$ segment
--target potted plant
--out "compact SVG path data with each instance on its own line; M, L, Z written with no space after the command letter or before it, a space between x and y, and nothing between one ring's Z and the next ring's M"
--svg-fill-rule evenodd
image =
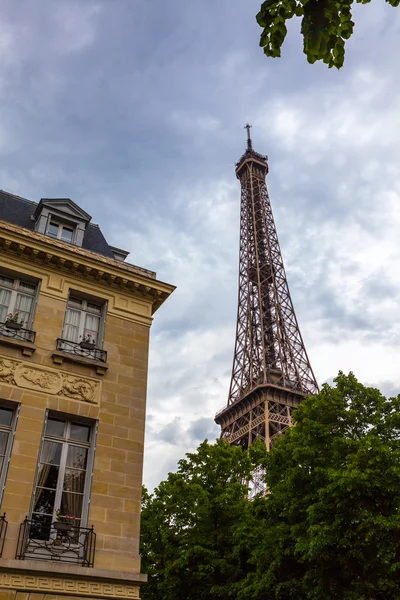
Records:
M56 510L56 520L53 524L54 528L58 531L69 531L75 526L76 518L75 516L65 515L61 514L61 509Z
M10 312L7 316L5 323L6 328L18 330L22 328L23 323L23 319L20 319L18 311L14 313Z
M91 350L95 347L95 341L96 340L92 339L92 334L90 333L85 333L82 339L79 344L82 349Z

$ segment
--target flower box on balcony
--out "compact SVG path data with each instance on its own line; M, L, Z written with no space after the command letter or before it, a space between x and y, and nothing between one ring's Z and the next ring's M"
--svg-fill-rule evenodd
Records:
M12 321L6 321L5 323L5 327L9 329L20 330L22 327L23 323L16 322Z
M79 344L81 348L87 350L91 350L95 348L95 343L90 341L81 341Z
M53 526L55 530L60 531L70 531L72 527L72 525L71 523L61 522L54 522Z

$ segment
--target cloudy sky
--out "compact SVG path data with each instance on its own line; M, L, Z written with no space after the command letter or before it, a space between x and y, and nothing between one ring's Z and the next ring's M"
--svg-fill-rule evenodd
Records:
M226 403L232 361L236 318L240 189L233 168L245 145L244 123L251 122L255 150L269 155L269 190L292 296L307 350L319 383L331 380L339 370L353 370L359 379L392 394L400 392L400 74L398 67L400 12L378 0L356 10L356 33L348 44L344 69L338 72L318 64L309 66L302 53L298 21L291 25L281 59L266 59L258 46L259 29L254 19L261 0L205 0L201 2L130 0L3 0L0 9L0 188L37 201L42 197L70 197L93 216L110 243L130 250L130 262L155 270L160 279L177 285L177 290L155 316L151 341L145 475L146 485L155 486L187 451L194 449L205 437L214 438L219 434L212 415Z

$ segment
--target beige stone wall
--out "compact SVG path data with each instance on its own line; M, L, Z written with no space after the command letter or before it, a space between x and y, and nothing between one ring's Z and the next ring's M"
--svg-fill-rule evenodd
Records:
M37 332L35 353L30 357L22 356L21 350L4 344L0 335L0 361L7 361L17 374L38 366L54 375L54 388L22 387L30 385L24 380L18 379L19 385L14 384L0 373L0 398L22 403L1 510L6 512L9 526L3 557L11 560L15 555L19 526L29 512L45 413L47 409L98 419L99 423L88 526L94 525L97 536L95 568L136 572L140 571L139 550L139 518L143 457L145 411L151 302L115 287L86 281L83 276L59 273L54 267L36 266L28 262L0 255L0 265L16 271L38 277L42 281L33 328ZM100 376L93 367L64 361L62 365L54 364L52 357L57 338L61 335L68 292L70 288L83 291L108 301L104 348L108 353L108 371ZM86 378L96 391L95 403L68 397L59 388L68 376Z

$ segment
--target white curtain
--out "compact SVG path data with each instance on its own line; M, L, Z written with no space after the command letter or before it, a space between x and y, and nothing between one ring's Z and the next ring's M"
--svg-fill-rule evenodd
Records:
M9 311L9 307L11 294L11 291L9 290L0 289L0 322L5 322L7 315Z
M85 332L84 330L85 337L87 334L91 334L91 338L96 344L98 341L98 335L99 331L100 319L98 316L95 316L90 314L86 314L85 327Z
M32 297L21 294L17 294L17 297L14 312L18 312L18 322L23 322L23 328L29 328L30 322L29 324L30 319L31 309L33 301Z
M63 338L70 341L77 343L80 341L79 336L79 328L81 313L78 311L68 308L66 311L64 327L63 332Z
M54 503L51 507L48 506L44 509L40 500L43 493L43 489L46 485L47 478L50 472L51 466L54 465L59 466L61 453L61 445L60 443L45 441L42 448L38 480L36 486L35 505L33 511L43 512L44 511L49 513L54 511ZM55 501L55 494L54 499Z

